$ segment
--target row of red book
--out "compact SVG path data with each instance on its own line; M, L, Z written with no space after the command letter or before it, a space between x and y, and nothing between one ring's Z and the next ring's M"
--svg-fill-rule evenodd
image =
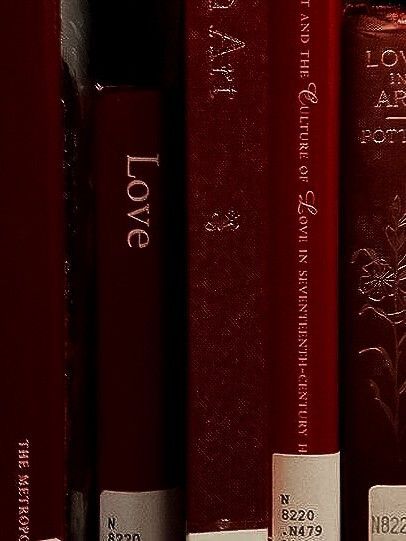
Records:
M401 1L279 0L119 0L22 0L3 4L0 21L1 69L0 165L3 179L0 213L1 264L0 269L0 335L2 386L0 397L0 541L196 541L394 541L406 535L406 157L406 6Z

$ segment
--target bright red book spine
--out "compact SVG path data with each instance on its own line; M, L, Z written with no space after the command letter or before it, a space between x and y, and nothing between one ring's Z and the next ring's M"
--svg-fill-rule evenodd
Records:
M168 239L165 203L171 181L167 167L168 162L164 142L164 101L161 91L119 87L107 87L98 89L93 112L93 129L92 172L95 194L96 285L96 350L98 381L98 488L100 500L100 540L107 541L128 538L135 541L146 538L158 541L178 541L182 536L182 528L177 471L174 456L176 434L173 425L174 405L179 399L171 382L175 375L176 360L171 353L167 335L168 319L167 259L165 249Z
M0 243L2 255L0 274L1 315L0 340L3 385L0 401L0 417L2 428L0 470L1 537L5 540L65 539L65 404L65 384L64 211L63 133L60 26L60 4L55 0L27 1L4 3L0 20L1 72L0 98L2 105L0 128L0 160L2 175L0 214Z
M271 72L273 76L271 88L272 208L271 228L272 236L272 324L269 330L272 334L270 398L271 402L270 442L273 459L272 476L272 517L274 541L293 540L304 532L331 541L339 539L338 348L338 170L339 46L340 9L338 0L303 0L299 2L275 2L272 9L271 31Z
M249 3L239 0L187 0L186 5L187 64L187 173L189 304L188 457L188 501L187 522L190 539L216 539L224 535L229 539L267 539L267 506L266 502L267 470L267 337L269 330L267 288L268 284L270 179L269 174L269 20L271 6L268 0Z

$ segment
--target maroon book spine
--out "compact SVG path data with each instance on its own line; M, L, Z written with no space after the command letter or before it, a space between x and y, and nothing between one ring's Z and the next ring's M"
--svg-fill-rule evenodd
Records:
M271 373L270 396L271 403L270 442L273 459L272 478L272 520L274 541L295 540L301 535L315 536L330 541L339 540L338 349L338 138L339 84L339 24L341 11L338 0L313 0L297 2L276 2L272 9L271 34L272 111L271 132L272 155L271 168L273 201L271 223L272 241L272 324Z
M267 317L267 268L269 257L269 218L268 205L270 200L269 157L269 27L270 3L266 0L249 3L238 0L186 1L187 69L187 165L189 304L188 463L188 501L187 522L190 539L216 538L219 532L226 532L229 539L267 539L266 473L267 469L267 396L266 392L267 340L269 321Z
M122 87L98 88L93 114L93 128L92 175L95 193L96 283L96 348L98 379L98 487L100 499L100 540L106 541L123 539L138 541L145 538L160 541L181 539L179 498L175 484L175 470L171 457L172 440L176 435L171 432L170 411L177 396L171 396L171 367L166 346L166 265L165 248L168 238L165 216L165 196L168 182L164 144L163 105L162 93L157 90L141 90Z
M1 72L0 98L2 105L0 128L0 160L2 175L2 193L0 207L0 243L2 254L0 277L1 312L0 335L3 386L0 401L0 417L2 426L0 472L1 537L5 540L65 539L65 378L64 223L63 124L62 120L61 87L60 2L39 0L5 3L0 20Z
M361 541L399 538L406 531L406 360L405 356L406 316L405 266L406 258L406 187L405 176L406 154L406 9L391 5L374 6L364 3L347 6L344 14L343 179L343 387L344 406L343 421L344 539Z

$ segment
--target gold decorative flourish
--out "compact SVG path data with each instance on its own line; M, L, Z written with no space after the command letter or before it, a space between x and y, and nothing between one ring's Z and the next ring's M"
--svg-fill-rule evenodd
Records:
M205 225L205 229L210 232L221 232L226 230L237 231L240 227L240 213L232 209L224 213L218 211L214 212L209 222Z

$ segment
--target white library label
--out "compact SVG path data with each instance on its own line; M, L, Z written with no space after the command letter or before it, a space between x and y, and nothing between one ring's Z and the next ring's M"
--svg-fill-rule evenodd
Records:
M406 486L375 486L370 489L369 496L369 541L392 541L395 539L406 539Z
M340 455L338 453L329 455L290 455L274 454L273 459L273 537L273 541L298 541L306 538L316 541L340 541Z
M183 527L181 520L181 500L178 490L166 490L160 491L136 493L114 492L104 491L100 498L100 541L177 541L180 537Z

